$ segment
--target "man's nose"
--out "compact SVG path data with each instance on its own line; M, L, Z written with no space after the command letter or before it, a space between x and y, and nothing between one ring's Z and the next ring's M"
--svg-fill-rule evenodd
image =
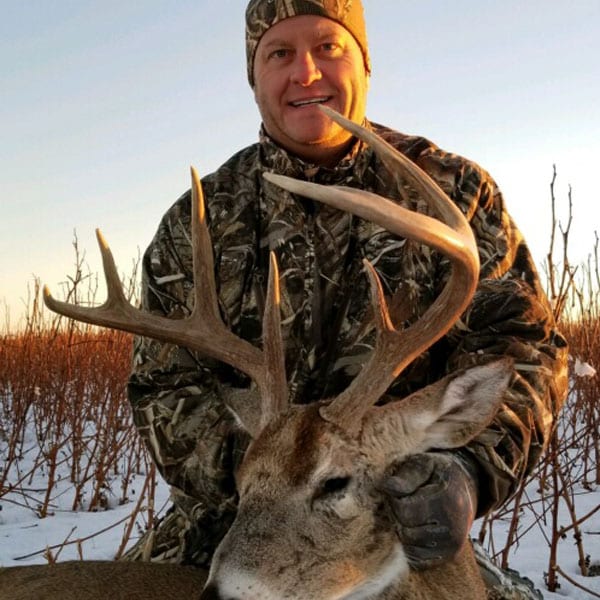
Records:
M320 69L311 52L307 52L302 54L298 54L292 66L291 81L304 87L308 86L322 78L322 74Z

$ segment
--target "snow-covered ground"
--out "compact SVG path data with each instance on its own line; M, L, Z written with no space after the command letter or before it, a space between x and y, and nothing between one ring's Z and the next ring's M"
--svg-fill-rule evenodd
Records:
M34 509L36 504L33 500L30 508L23 505L23 497L19 494L9 494L7 498L0 499L0 566L12 566L45 563L44 551L49 547L53 555L57 555L60 561L78 559L80 550L84 559L112 560L120 545L131 514L134 507L134 502L97 512L70 511L70 498L65 494L53 502L52 514L40 520ZM167 506L168 501L168 487L161 481L157 486L156 497L156 508ZM143 475L139 479L138 489L142 487L144 479ZM75 542L79 540L86 540L81 543L66 543L59 549L63 542ZM36 495L31 491L31 499Z
M511 553L509 566L530 579L545 598L551 599L568 598L581 600L600 597L600 541L600 488L592 491L582 490L575 490L575 500L579 519L597 509L595 514L582 525L583 546L590 562L594 567L597 577L582 577L578 565L578 556L572 532L560 541L558 550L557 563L563 571L585 589L580 589L559 574L560 589L555 593L549 593L543 581L549 565L549 541L551 529L550 517L536 524L531 512L524 510L521 517L520 531L528 531ZM495 521L494 538L504 540L509 527L509 522ZM565 506L561 504L558 521L560 525L567 525L572 522L567 518ZM528 489L530 500L540 496L536 491L536 481ZM472 535L477 536L481 523L475 522Z

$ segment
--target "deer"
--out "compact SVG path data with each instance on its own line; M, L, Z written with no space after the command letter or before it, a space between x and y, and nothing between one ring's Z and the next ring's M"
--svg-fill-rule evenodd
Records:
M184 594L204 600L358 600L486 599L485 586L468 539L455 559L423 571L412 569L379 486L390 466L413 454L430 451L446 451L464 446L491 423L512 377L513 363L506 357L450 375L404 398L380 403L390 385L413 360L453 328L473 297L479 277L478 251L472 230L463 213L425 172L375 134L323 106L328 116L371 146L384 166L426 199L432 216L416 213L390 200L366 191L295 180L272 173L263 173L266 180L295 194L314 199L374 223L399 236L427 245L449 258L452 270L441 293L419 319L403 329L394 325L376 269L366 260L363 267L369 282L376 340L370 358L347 388L335 397L304 405L289 404L281 330L279 277L275 255L271 253L261 349L228 330L220 314L212 248L198 172L192 167L192 223L194 306L190 316L179 321L141 311L126 300L112 254L101 233L96 230L107 283L107 301L98 307L77 306L53 298L46 286L43 300L51 310L74 319L183 346L225 362L249 376L254 385L248 393L228 395L224 400L251 441L235 475L239 501L236 519L214 553L209 572L175 565L119 562L75 562L53 565L8 568L0 571L1 599L42 597L34 591L55 584L59 573L69 578L63 589L77 589L76 598L181 598Z

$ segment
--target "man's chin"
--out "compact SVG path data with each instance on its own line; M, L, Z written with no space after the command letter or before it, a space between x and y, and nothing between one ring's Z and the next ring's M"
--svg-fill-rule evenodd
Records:
M299 144L306 145L321 145L325 146L338 145L352 136L337 126L333 127L328 122L326 126L318 127L307 124L292 128L288 132L289 139Z
M351 134L329 121L322 123L317 123L313 120L305 120L301 122L291 123L287 122L285 128L278 128L272 132L268 126L266 129L272 139L289 152L311 163L333 163L344 155L352 138Z

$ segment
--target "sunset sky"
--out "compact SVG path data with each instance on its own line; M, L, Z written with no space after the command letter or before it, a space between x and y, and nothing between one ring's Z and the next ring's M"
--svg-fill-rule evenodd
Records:
M147 246L163 213L189 185L189 165L194 164L202 175L213 170L235 152L256 140L260 121L245 74L243 0L196 0L127 2L111 0L5 1L0 22L0 301L9 309L11 325L16 326L35 274L59 293L59 284L72 271L74 230L92 271L100 270L93 231L99 225L109 242L122 271L129 272L133 259ZM538 264L548 249L550 218L549 185L554 163L558 169L557 189L562 219L566 217L567 185L572 184L574 211L571 256L576 263L593 249L595 229L600 229L598 179L600 168L600 2L596 0L476 0L400 2L388 0L363 0L373 64L368 117L406 133L424 135L445 149L474 159L492 174L503 190L509 209L529 241Z

